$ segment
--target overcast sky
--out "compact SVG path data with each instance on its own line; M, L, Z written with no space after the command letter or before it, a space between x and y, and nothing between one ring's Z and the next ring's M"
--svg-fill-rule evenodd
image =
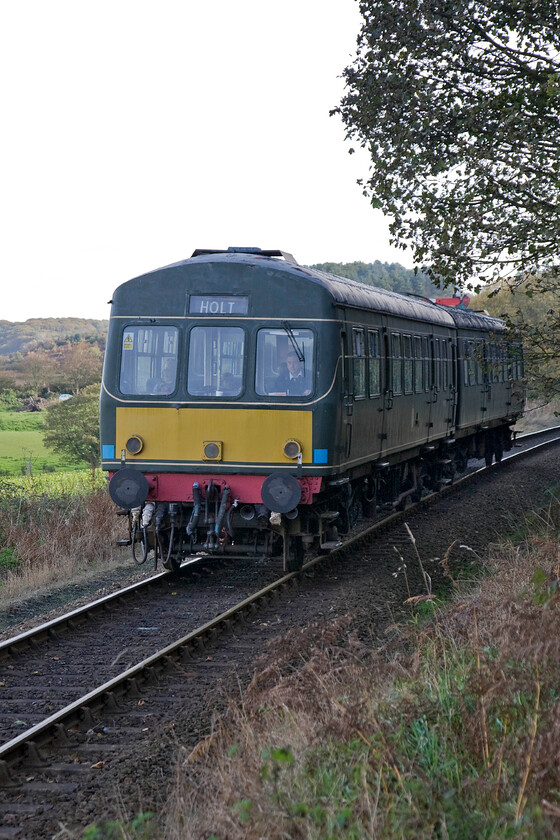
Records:
M366 156L350 156L341 121L328 115L343 93L342 70L352 59L360 21L356 0L282 0L156 0L4 0L0 5L0 53L1 89L0 274L2 286L0 319L18 321L33 317L109 317L108 301L117 285L139 274L190 256L194 248L248 245L291 251L300 263L396 261L411 266L410 254L390 248L387 223L362 195L355 179L368 174Z

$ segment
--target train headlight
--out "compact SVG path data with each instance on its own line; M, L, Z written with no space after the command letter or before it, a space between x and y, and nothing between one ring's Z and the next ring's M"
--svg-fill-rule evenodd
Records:
M217 461L222 460L222 441L203 441L203 459L208 460Z
M132 455L136 455L140 453L143 449L144 443L143 439L138 435L132 435L126 442L125 446L127 451Z
M298 440L294 439L289 439L284 443L283 450L284 456L292 460L296 460L302 451L302 445Z

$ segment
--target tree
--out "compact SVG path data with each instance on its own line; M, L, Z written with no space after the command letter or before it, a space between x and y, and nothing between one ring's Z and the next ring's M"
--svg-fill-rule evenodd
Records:
M65 401L52 404L46 412L44 442L47 447L76 463L87 462L93 471L100 463L99 412L99 384L86 387L79 395Z
M476 299L474 306L486 308L492 315L504 318L512 330L523 336L525 367L528 396L541 400L547 401L560 395L560 277L554 285L550 277L544 285L539 285L534 278L529 277L513 288L501 289L494 287L487 287ZM536 285L541 294L533 293Z
M560 13L558 0L361 0L362 23L355 62L344 71L348 91L334 112L341 114L349 136L370 152L372 169L363 190L373 204L392 216L390 228L394 243L401 247L412 246L416 262L448 283L472 282L506 276L525 281L530 274L556 282L558 275L558 237L560 226Z
M41 390L51 384L55 375L55 359L45 349L41 349L28 352L21 361L20 369L26 377L28 386L31 388L34 396L38 396Z
M68 345L61 356L60 367L63 379L70 387L72 391L76 395L80 393L80 389L95 382L100 379L103 358L98 346L84 340Z
M362 262L344 263L334 263L330 262L312 265L311 268L337 275L359 282L380 288L392 290L405 294L409 292L428 297L434 297L438 291L425 274L404 267L397 263L390 264L378 261L367 264Z

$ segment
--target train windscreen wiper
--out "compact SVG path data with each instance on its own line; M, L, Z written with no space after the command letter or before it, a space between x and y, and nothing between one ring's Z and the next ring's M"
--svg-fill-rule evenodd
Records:
M301 363L305 364L305 356L303 350L299 346L295 337L293 331L291 327L287 321L283 321L282 326L284 330L287 334L298 359Z

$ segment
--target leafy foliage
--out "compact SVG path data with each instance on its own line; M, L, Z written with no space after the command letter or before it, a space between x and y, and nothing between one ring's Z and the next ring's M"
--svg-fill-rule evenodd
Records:
M64 455L74 462L86 461L93 469L99 465L100 448L99 439L99 385L91 385L83 390L79 395L63 402L55 403L49 407L45 421L45 432L44 437L45 445L56 452Z
M67 345L64 349L60 363L61 374L63 381L67 383L74 394L80 394L80 389L97 381L101 378L103 357L98 346L82 341Z
M391 234L400 247L412 245L417 263L450 282L530 271L557 266L557 234L560 224L560 147L558 140L560 108L560 14L557 0L361 0L360 7L363 20L355 62L344 71L348 91L334 112L341 114L349 136L370 152L373 169L363 189L373 205L392 215Z
M484 307L493 315L504 318L511 329L523 337L528 396L547 401L560 395L560 277L549 274L544 274L537 277L527 277L514 286L503 284L487 288L477 298L476 305Z

